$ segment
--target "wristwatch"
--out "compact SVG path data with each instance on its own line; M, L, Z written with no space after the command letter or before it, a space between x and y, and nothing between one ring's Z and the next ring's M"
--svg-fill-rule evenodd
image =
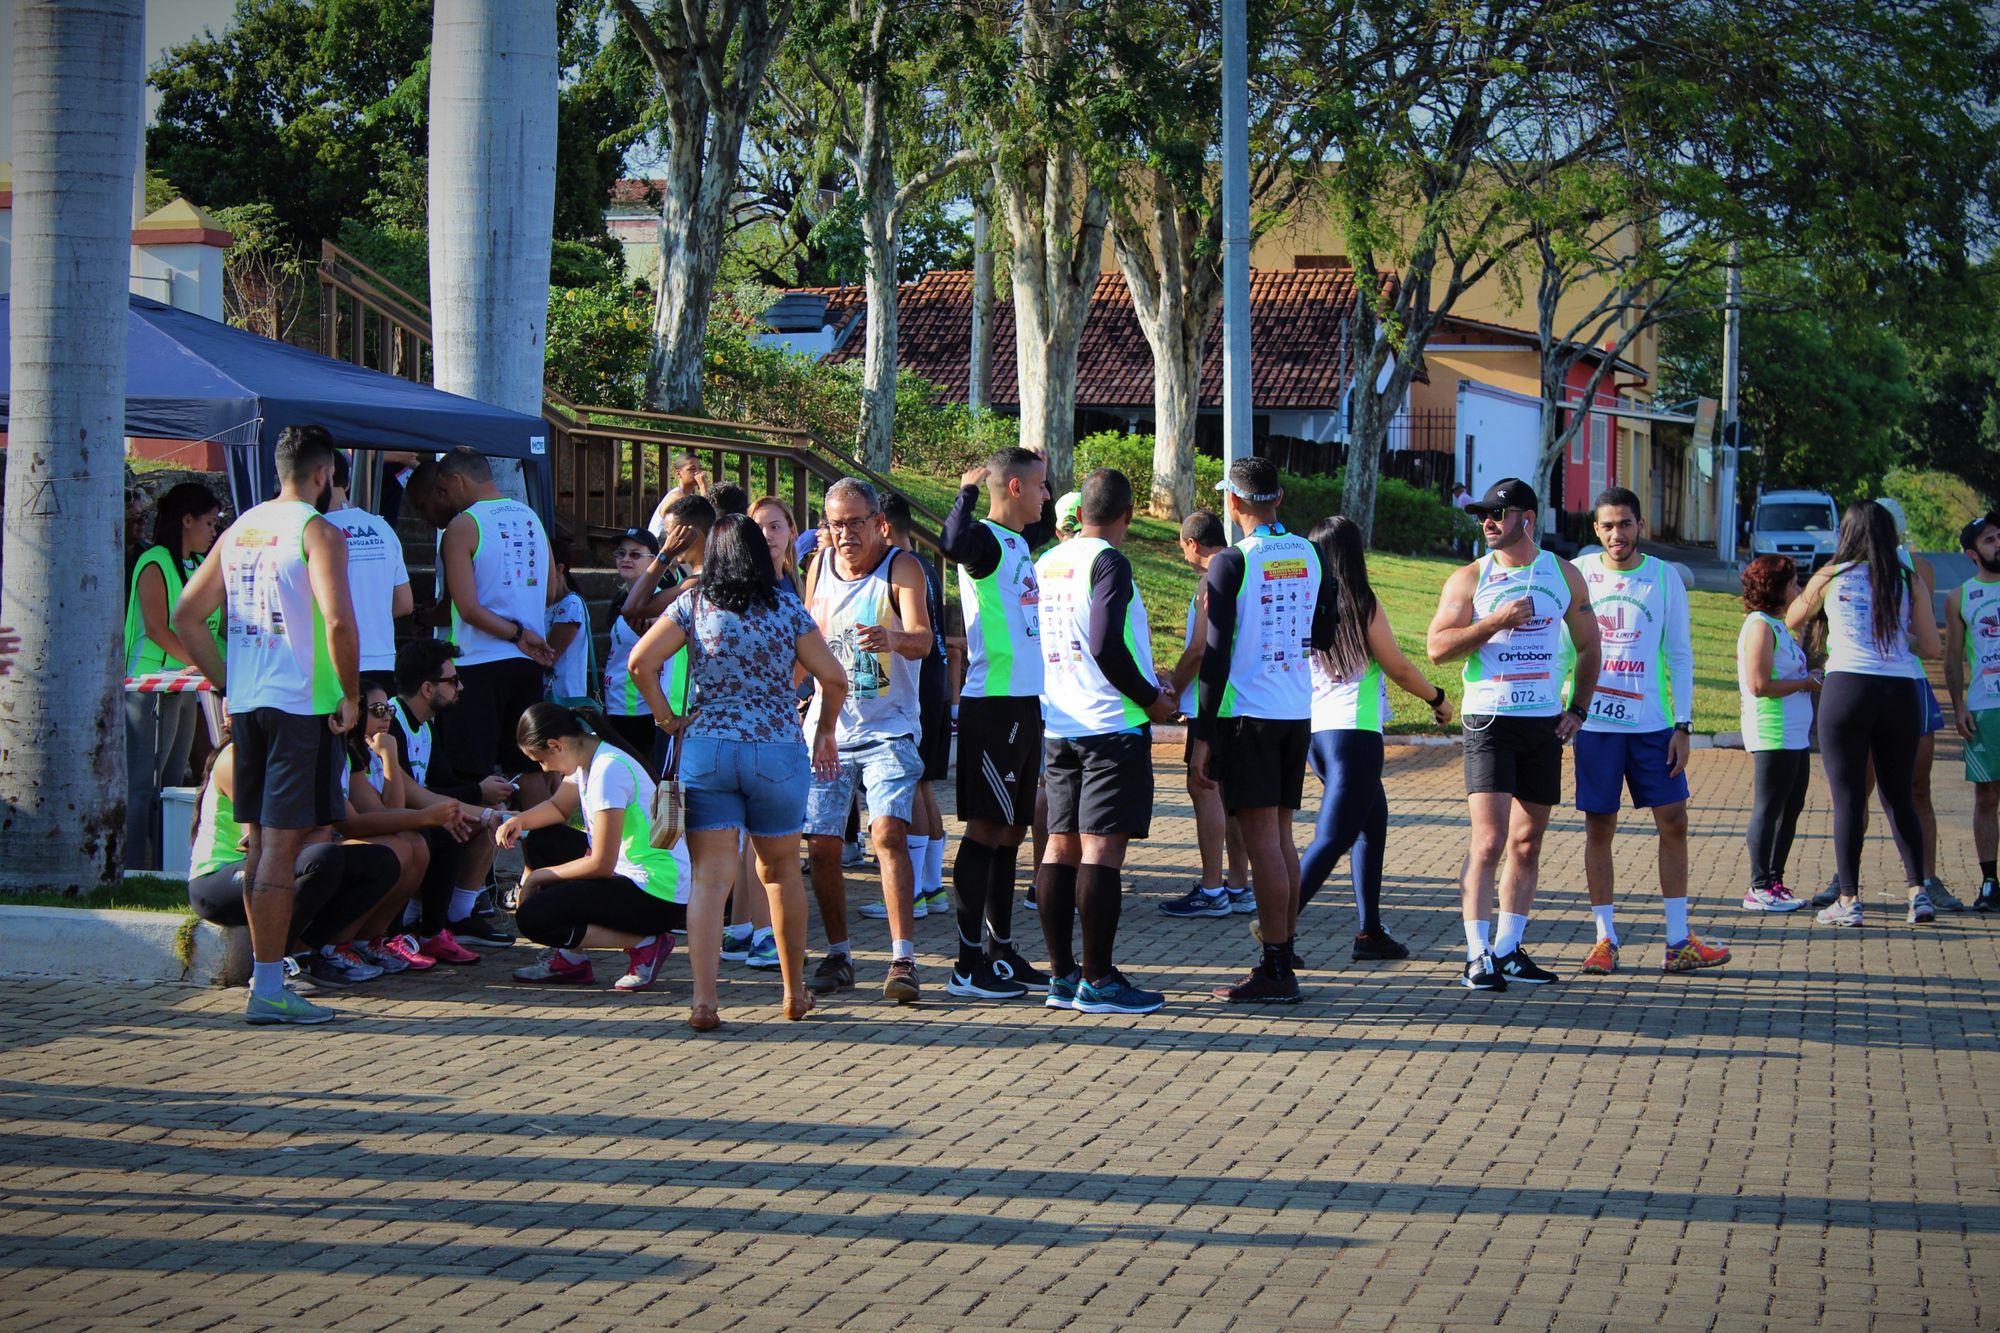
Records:
M1566 712L1580 721L1588 721L1588 716L1586 710L1574 705L1565 708Z
M1678 722L1673 725L1673 730L1684 735L1691 735L1692 726L1691 722Z
M514 631L507 642L517 645L523 637L526 631L525 626L522 622L516 621Z

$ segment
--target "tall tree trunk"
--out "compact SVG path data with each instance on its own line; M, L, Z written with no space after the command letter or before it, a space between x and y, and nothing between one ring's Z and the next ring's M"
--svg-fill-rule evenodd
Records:
M989 235L990 212L985 191L979 190L974 195L972 322L969 355L968 406L975 415L991 407L993 356L992 326L996 301L993 256Z
M1209 210L1207 220L1187 205L1163 173L1153 170L1143 184L1139 207L1114 209L1113 230L1119 262L1133 300L1136 316L1154 358L1154 455L1149 507L1155 515L1179 520L1193 508L1195 433L1205 336L1221 299L1219 210Z
M0 690L0 889L87 890L121 875L126 801L121 642L126 590L123 574L124 385L132 184L139 148L144 29L142 0L14 0L14 37L11 394L0 615L20 636L18 652Z
M1387 343L1377 343L1357 358L1357 375L1352 389L1354 422L1347 452L1341 512L1360 526L1364 542L1371 542L1382 455L1388 448L1391 425L1401 410L1414 373L1413 361L1393 357ZM1385 366L1391 366L1380 392L1375 389ZM1373 320L1357 320L1372 325Z
M541 415L555 184L557 85L555 0L437 0L429 86L430 140L430 256L436 387L532 416ZM495 482L518 497L526 497L521 468L495 467Z
M856 156L861 200L861 226L867 264L866 283L867 312L861 401L856 433L856 454L865 465L884 475L891 470L897 375L897 268L899 244L887 97L878 79L862 89L861 135Z

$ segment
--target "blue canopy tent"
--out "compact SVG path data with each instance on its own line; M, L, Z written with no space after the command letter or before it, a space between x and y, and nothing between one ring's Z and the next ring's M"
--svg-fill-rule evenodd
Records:
M259 336L134 294L129 299L125 431L132 436L222 443L228 449L232 501L239 510L276 495L275 442L285 426L310 423L324 425L342 448L433 453L466 444L484 455L521 461L532 507L549 523L553 505L552 472L544 421ZM8 364L11 301L0 294L0 378ZM0 382L0 423L4 423L8 402L6 386Z

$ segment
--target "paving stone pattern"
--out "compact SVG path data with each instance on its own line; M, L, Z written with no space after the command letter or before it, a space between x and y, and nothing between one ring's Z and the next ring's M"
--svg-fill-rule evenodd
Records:
M1577 816L1558 814L1530 947L1566 981L1491 997L1461 990L1455 876L1465 830L1456 750L1392 747L1388 924L1416 953L1402 965L1348 966L1352 910L1336 883L1306 913L1307 1003L1289 1010L1236 1009L1206 995L1253 961L1243 917L1182 923L1154 910L1194 873L1186 795L1163 783L1158 823L1129 876L1121 961L1171 1002L1152 1017L1102 1018L945 997L949 918L919 923L926 1003L906 1010L875 998L887 959L883 925L856 918L863 984L800 1025L779 1020L775 979L727 964L722 1033L690 1034L684 958L655 995L530 991L505 984L510 956L336 995L347 1021L311 1031L243 1028L240 994L16 983L0 986L0 1326L42 1328L977 1328L1785 1327L1988 1329L2000 1323L1995 1125L2000 1089L1992 1013L2000 923L1966 914L1920 930L1875 886L1859 932L1738 912L1751 765L1741 752L1698 751L1693 765L1696 928L1736 949L1727 969L1665 977L1648 832L1619 849L1627 972L1604 980L1574 974L1590 940ZM1950 744L1937 763L1946 880L1970 900L1969 795ZM1808 893L1831 869L1826 792L1816 783L1793 874ZM1867 865L1893 887L1887 835L1871 843ZM1177 777L1178 748L1160 747L1160 773ZM1017 933L1042 957L1033 917Z

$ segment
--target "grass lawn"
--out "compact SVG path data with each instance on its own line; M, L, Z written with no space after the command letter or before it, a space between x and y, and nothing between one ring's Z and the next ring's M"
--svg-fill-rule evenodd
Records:
M0 894L0 905L102 909L143 910L182 913L189 912L187 884L183 881L147 875L134 875L117 884L104 884L86 894L73 895L54 892L36 892L17 894Z
M1197 573L1180 558L1177 524L1150 518L1137 519L1124 548L1133 565L1152 629L1156 665L1167 670L1180 654L1188 603L1197 583ZM1406 655L1434 682L1448 688L1456 706L1461 693L1458 667L1436 668L1425 660L1423 642L1442 584L1458 562L1444 557L1411 557L1370 553L1370 577ZM1738 700L1735 676L1735 645L1743 614L1737 597L1696 590L1689 593L1696 664L1694 729L1705 734L1738 728ZM956 498L956 479L898 473L896 480L914 501L944 515ZM1423 703L1390 686L1393 720L1389 730L1400 733L1439 733Z

